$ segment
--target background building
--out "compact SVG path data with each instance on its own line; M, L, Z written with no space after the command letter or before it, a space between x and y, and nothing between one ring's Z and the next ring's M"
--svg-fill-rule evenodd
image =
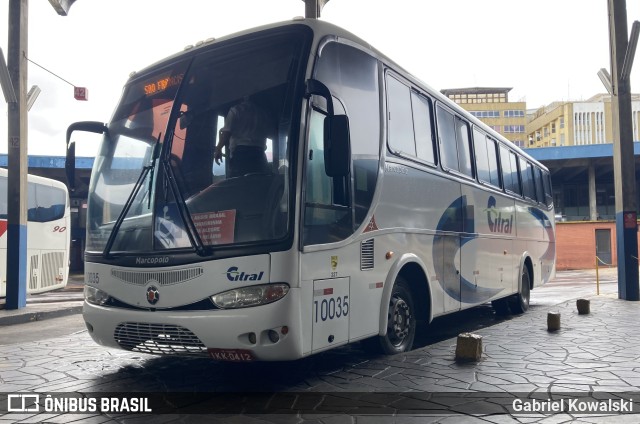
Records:
M612 121L611 96L607 94L599 94L585 101L555 102L537 110L530 116L526 126L526 130L528 143L526 147L548 147L601 144L612 143L613 137L612 131L613 125ZM638 121L640 111L640 95L634 94L632 98L632 111L634 140L640 140Z
M508 95L512 88L490 87L477 87L473 88L443 89L441 92L476 117L509 140L521 147L526 147L526 102L522 101L516 102L509 102Z

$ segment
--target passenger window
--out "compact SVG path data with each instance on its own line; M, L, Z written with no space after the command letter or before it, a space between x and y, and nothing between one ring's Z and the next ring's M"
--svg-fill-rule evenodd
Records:
M491 179L490 176L489 159L487 153L487 147L486 136L481 132L474 128L473 132L475 156L476 158L476 166L478 178L481 181L489 184Z
M536 200L534 181L533 169L531 164L527 161L521 158L520 159L520 165L522 181L524 196L532 200Z
M415 137L415 141L417 157L432 164L436 164L434 150L432 126L432 108L430 100L415 93L411 94L413 114L413 121Z
M545 204L550 207L553 203L553 199L550 174L546 172L543 172L543 181L545 196Z
M536 178L535 180L536 196L537 200L541 203L545 203L545 198L543 184L543 174L541 169L537 167L535 167L535 174Z
M387 79L388 104L389 146L391 150L397 153L404 153L412 156L416 156L416 148L414 138L412 116L410 91L409 87L392 77L388 76Z
M487 138L487 152L489 163L490 180L489 182L496 187L500 187L499 173L498 168L498 162L496 141L488 137Z
M454 115L450 113L441 107L437 107L437 115L438 131L440 150L441 160L444 167L448 169L458 171L458 162L456 142L456 133Z
M458 170L462 173L473 178L473 170L471 160L471 154L469 130L469 124L465 121L458 117L456 117L456 134L458 157Z
M469 124L465 121L449 112L443 108L438 107L437 113L438 131L442 163L444 168L455 171L471 177L473 176L473 170L471 160L471 153L469 129Z
M520 182L518 169L517 158L516 154L512 152L509 152L509 159L511 168L512 184L512 191L517 194L522 195L522 191Z
M519 184L517 166L515 154L505 147L501 145L499 148L500 150L500 158L505 190L518 194L521 194Z

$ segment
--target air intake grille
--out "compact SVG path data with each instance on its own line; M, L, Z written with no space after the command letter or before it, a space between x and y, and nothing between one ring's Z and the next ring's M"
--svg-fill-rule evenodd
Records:
M39 288L38 283L39 256L40 255L31 255L29 274L29 290L35 290Z
M361 242L361 270L369 270L374 268L374 239L369 239Z
M113 277L129 284L139 285L141 286L146 284L151 280L156 281L162 286L178 284L197 278L203 274L203 269L200 267L191 268L167 271L154 271L150 272L142 271L130 271L126 270L112 269L111 273Z
M60 272L64 265L64 252L51 252L49 253L43 253L42 258L41 283L43 288L62 283Z
M207 349L197 336L187 329L180 326L164 324L134 323L129 322L119 324L115 330L114 335L115 341L124 349L142 353L161 355L204 356L208 356Z

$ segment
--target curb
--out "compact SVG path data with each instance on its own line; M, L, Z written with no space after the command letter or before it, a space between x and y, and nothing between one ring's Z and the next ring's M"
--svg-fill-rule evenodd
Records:
M44 319L57 318L70 315L77 314L82 312L82 304L77 306L71 306L60 309L56 309L49 311L44 311L28 312L20 314L0 317L0 326L21 324L44 320Z

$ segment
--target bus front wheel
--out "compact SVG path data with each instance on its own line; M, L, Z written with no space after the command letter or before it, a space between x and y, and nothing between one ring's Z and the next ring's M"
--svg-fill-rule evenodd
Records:
M530 295L530 275L528 267L524 264L521 276L519 293L514 296L510 306L513 313L520 314L525 312L529 309Z
M408 283L403 277L398 276L394 284L389 302L389 309L387 317L387 334L378 338L382 352L386 354L395 354L411 350L416 333L416 321L414 304L411 291Z

